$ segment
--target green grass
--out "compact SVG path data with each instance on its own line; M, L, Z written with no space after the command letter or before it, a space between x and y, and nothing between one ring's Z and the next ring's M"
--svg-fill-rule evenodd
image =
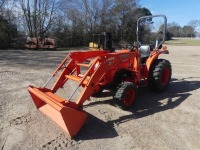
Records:
M174 40L165 41L165 44L170 45L185 46L200 46L200 39L172 39Z

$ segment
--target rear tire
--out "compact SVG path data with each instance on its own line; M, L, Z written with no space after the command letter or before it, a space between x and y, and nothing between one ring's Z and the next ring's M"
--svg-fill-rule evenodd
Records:
M152 65L151 69L150 70L148 81L148 84L151 89L155 91L160 93L166 91L167 87L168 88L171 78L172 70L171 65L169 61L164 59L157 59Z
M118 88L114 97L114 98L116 102L117 107L119 107L124 110L126 110L131 107L134 103L136 98L137 90L137 86L131 82L124 82L118 86L120 87Z

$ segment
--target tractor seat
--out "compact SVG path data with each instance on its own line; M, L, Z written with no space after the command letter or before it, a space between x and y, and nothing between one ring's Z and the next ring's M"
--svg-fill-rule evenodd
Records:
M139 49L141 56L141 58L145 58L150 56L150 46L148 45L144 45L139 48Z

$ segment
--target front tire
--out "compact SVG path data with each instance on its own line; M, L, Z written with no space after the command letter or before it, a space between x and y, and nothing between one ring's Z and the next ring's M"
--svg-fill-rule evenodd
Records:
M168 88L171 78L172 70L171 65L169 61L164 59L157 59L152 65L149 75L148 82L149 87L153 90L160 93L166 91L167 87Z
M126 110L131 107L134 103L136 98L137 90L137 86L131 82L124 82L118 86L120 87L118 88L114 97L114 98L116 102L117 107L119 107L124 110Z

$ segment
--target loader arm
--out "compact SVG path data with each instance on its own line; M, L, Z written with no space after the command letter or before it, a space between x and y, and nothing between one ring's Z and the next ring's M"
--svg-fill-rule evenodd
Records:
M61 89L67 80L65 76L71 73L73 73L71 72L75 70L73 69L77 69L76 67L76 63L78 62L82 62L90 58L96 57L100 55L103 55L107 53L107 51L91 51L87 52L76 52L68 54L66 57L56 70L54 71L53 76L59 72L57 71L60 71L64 66L64 68L61 73L57 79L57 80L52 88L51 88L53 92L56 92L60 87ZM66 66L65 67L65 63L66 63L69 58L70 60Z
M87 115L84 111L80 109L80 107L84 101L88 98L93 91L93 84L101 77L93 77L91 82L86 82L86 78L94 68L95 62L99 59L98 56L105 55L107 51L92 51L88 52L80 52L70 53L63 61L53 73L51 78L55 77L61 70L61 72L52 88L50 89L46 88L45 86L37 88L33 86L28 86L28 90L37 108L38 109L47 116L51 118L55 122L71 137L77 134L80 129L83 125L86 120ZM81 86L85 86L83 91L79 99L74 102L69 99L65 100L54 93L60 88L62 88L66 81L71 79L75 79L78 83L78 88ZM80 66L82 62L88 59L92 59L91 63L85 66L89 67L88 71L81 77L79 76ZM50 80L45 84L47 85ZM87 90L89 93L87 94ZM76 75L73 74L76 73Z

